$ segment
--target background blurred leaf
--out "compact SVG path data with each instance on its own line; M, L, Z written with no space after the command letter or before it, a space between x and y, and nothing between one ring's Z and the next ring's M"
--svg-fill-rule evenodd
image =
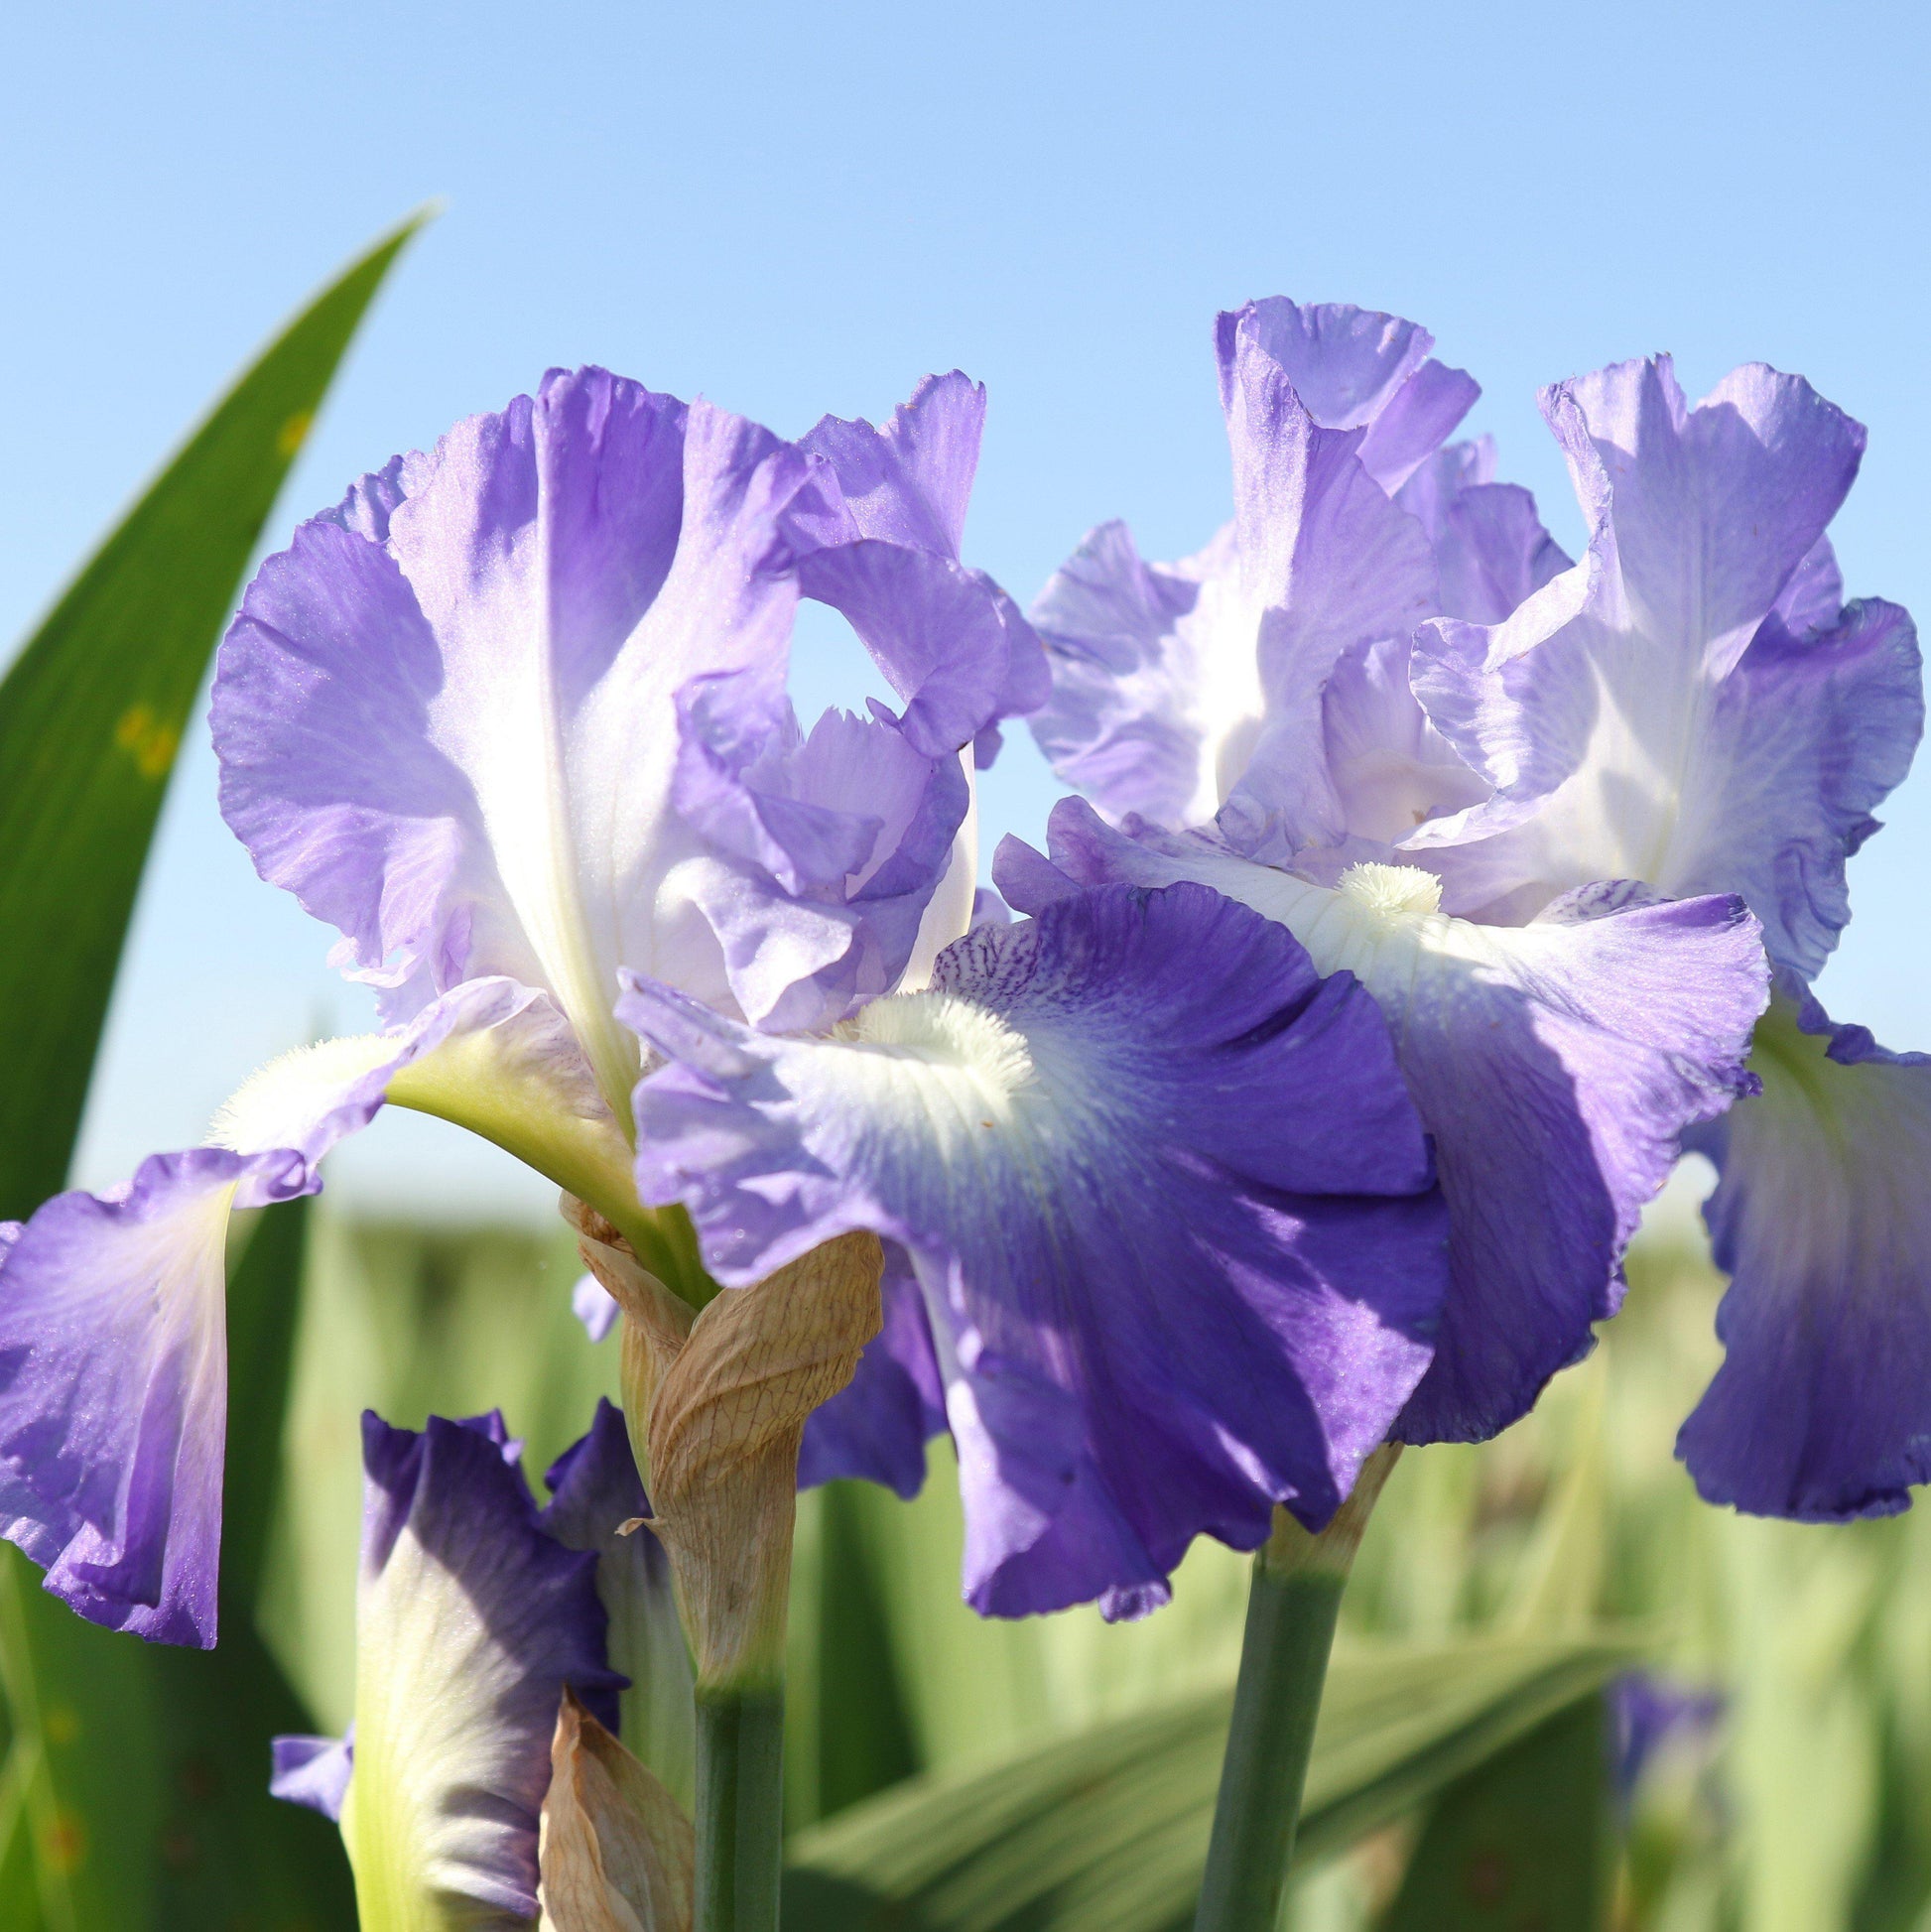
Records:
M420 219L414 217L359 258L305 309L233 387L74 580L0 685L0 1038L10 1077L0 1095L0 1215L23 1216L64 1183L129 918L168 776L205 664L278 489L367 304ZM243 1593L224 1575L223 1643L213 1658L187 1657L85 1624L40 1588L40 1573L12 1548L0 1553L0 1681L6 1690L9 1756L1 1788L20 1824L0 1845L0 1920L13 1932L128 1932L144 1926L255 1924L281 1932L338 1924L340 1855L326 1830L284 1824L261 1790L266 1734L302 1718L250 1626L268 1500L273 1496L302 1218L286 1219L240 1277L230 1472Z
M1223 1689L1121 1719L970 1772L915 1780L795 1838L786 1900L787 1932L866 1932L867 1928L916 1927L925 1932L1164 1932L1187 1925L1198 1888L1230 1706ZM1602 1682L1631 1659L1626 1645L1599 1641L1565 1644L1472 1643L1338 1656L1322 1712L1301 1831L1302 1857L1316 1862L1403 1815L1566 1707L1597 1703Z
M399 250L422 223L419 215L382 240L314 300L237 382L71 583L0 684L0 1012L10 1078L0 1088L0 1217L23 1217L64 1183L125 933L164 790L213 644L232 607L244 568L349 339Z
M1380 1932L1593 1932L1606 1924L1610 1892L1612 1842L1604 1701L1600 1695L1580 1700L1451 1786L1435 1805Z

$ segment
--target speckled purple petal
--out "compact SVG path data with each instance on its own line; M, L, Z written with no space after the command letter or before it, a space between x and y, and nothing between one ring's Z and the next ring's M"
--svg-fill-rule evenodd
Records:
M1824 613L1836 573L1821 533L1856 475L1864 432L1799 380L1753 365L1736 371L1696 410L1686 409L1666 357L1559 386L1543 399L1593 523L1590 554L1496 625L1436 622L1418 639L1415 687L1440 731L1497 788L1489 801L1417 830L1405 843L1443 873L1456 908L1513 919L1590 880L1632 876L1679 897L1718 889L1741 891L1763 923L1773 958L1807 976L1819 970L1846 919L1843 862L1871 828L1870 810L1903 774L1923 723L1915 635L1903 611L1875 601Z
M1115 1611L1144 1609L1196 1534L1254 1547L1279 1499L1315 1525L1327 1520L1422 1372L1442 1287L1443 1226L1426 1152L1374 1006L1346 977L1320 982L1290 936L1212 892L1073 892L1024 925L979 928L941 957L932 991L873 1001L839 1039L774 1039L748 1032L665 988L636 983L624 1014L672 1062L638 1088L641 1194L691 1208L709 1267L726 1284L750 1282L842 1229L866 1225L908 1251L922 1290L960 1453L967 1515L966 1593L981 1611L1018 1615L1103 1596Z
M1718 1264L1733 1277L1716 1318L1727 1358L1679 1437L1678 1449L1706 1498L1754 1513L1828 1522L1906 1508L1911 1486L1931 1480L1931 1207L1924 1181L1931 1168L1931 1055L1887 1053L1863 1027L1834 1025L1817 1002L1792 981L1761 1023L1751 1064L1764 1090L1704 1130L1695 1143L1716 1161L1722 1178L1705 1209Z
M352 1862L365 1844L403 1864L403 1882L445 1915L537 1914L538 1817L550 1775L550 1746L563 1690L568 1685L613 1730L620 1679L604 1664L605 1613L595 1594L596 1558L567 1549L545 1532L498 1416L458 1423L432 1416L420 1435L364 1414L365 1506L357 1613L357 1692L354 1766L342 1812Z
M1076 879L1202 880L1288 926L1309 948L1319 970L1354 972L1382 1006L1399 1044L1400 1065L1434 1145L1451 1214L1451 1287L1432 1363L1398 1425L1406 1441L1483 1440L1526 1413L1548 1377L1592 1346L1592 1324L1613 1313L1620 1296L1620 1257L1646 1204L1672 1169L1683 1129L1718 1113L1749 1086L1742 1064L1767 983L1757 925L1736 898L1642 904L1586 894L1523 929L1480 928L1431 910L1435 881L1415 868L1370 867L1332 890L1183 838L1131 839L1107 829L1080 801L1064 801L1052 818L1053 859ZM1023 872L1003 849L994 871L1014 903L1024 904Z
M103 1197L73 1190L44 1204L0 1258L0 1531L47 1571L46 1587L90 1620L162 1641L213 1644L226 1408L225 1244L230 1213L318 1191L322 1154L372 1119L394 1075L458 1031L513 1019L536 995L500 979L462 986L392 1035L311 1049L267 1070L239 1094L215 1131L226 1144L150 1157L124 1189Z

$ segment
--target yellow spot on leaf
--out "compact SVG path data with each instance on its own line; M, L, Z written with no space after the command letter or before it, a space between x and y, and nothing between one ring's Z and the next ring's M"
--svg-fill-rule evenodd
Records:
M138 702L123 713L116 726L114 736L116 744L128 754L143 777L157 780L165 777L170 770L179 746L179 732L158 718L150 706Z
M302 448L313 425L314 416L312 411L300 411L287 418L277 433L276 446L279 453L286 458L292 458Z
M84 1829L79 1819L69 1812L57 1811L48 1822L44 1832L42 1844L43 1863L58 1873L72 1873L82 1865L86 1854L86 1841Z

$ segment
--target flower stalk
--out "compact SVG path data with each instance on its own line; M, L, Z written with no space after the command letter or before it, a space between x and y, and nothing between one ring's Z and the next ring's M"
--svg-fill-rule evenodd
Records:
M843 1233L747 1288L719 1293L697 1314L646 1270L616 1228L579 1203L566 1203L585 1262L622 1309L624 1406L651 1500L651 1524L670 1556L680 1614L695 1660L697 1713L696 1932L776 1932L782 1844L783 1664L800 1442L809 1415L849 1381L861 1352L880 1328L882 1249L870 1232Z
M1313 1535L1277 1505L1273 1533L1255 1556L1235 1700L1194 1932L1248 1932L1277 1923L1293 1852L1306 1775L1342 1598L1370 1512L1400 1452L1400 1444L1384 1444L1366 1459L1352 1491L1325 1529Z

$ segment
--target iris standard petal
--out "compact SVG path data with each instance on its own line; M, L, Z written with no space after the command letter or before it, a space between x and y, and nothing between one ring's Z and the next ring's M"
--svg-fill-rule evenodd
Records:
M1484 437L1440 449L1418 466L1396 495L1396 501L1422 524L1434 554L1440 580L1440 608L1446 616L1478 623L1500 623L1530 594L1572 565L1571 561L1544 528L1529 490L1494 480L1495 457L1491 439Z
M1753 365L1737 371L1694 411L1685 406L1666 357L1560 386L1543 399L1593 524L1590 554L1496 625L1436 622L1418 637L1415 687L1438 729L1497 789L1490 800L1417 830L1405 842L1441 871L1457 909L1518 919L1572 887L1605 878L1640 878L1675 898L1717 889L1742 891L1763 923L1773 959L1808 976L1820 968L1847 917L1843 862L1871 828L1870 810L1902 776L1923 723L1918 657L1909 618L1875 601L1824 614L1820 601L1837 580L1822 533L1850 486L1864 446L1863 431L1800 381Z
M277 1737L272 1740L270 1794L313 1810L333 1821L339 1821L353 1767L352 1725L349 1736L339 1739L306 1735Z
M1316 1525L1328 1519L1423 1370L1442 1287L1443 1227L1429 1161L1374 1006L1346 978L1321 982L1288 934L1209 891L1075 890L1025 925L980 927L942 956L930 991L873 1001L833 1039L775 1039L750 1033L665 988L635 982L623 1013L672 1063L638 1088L640 1192L691 1208L709 1267L727 1284L751 1282L844 1229L868 1227L904 1248L918 1277L958 1441L968 1523L965 1589L981 1611L1018 1615L1094 1598L1144 1609L1194 1536L1207 1531L1242 1548L1264 1540L1276 1500Z
M635 1043L611 1018L618 960L636 963L709 996L729 998L715 940L676 875L702 847L671 807L677 733L639 729L639 720L672 715L677 691L697 674L782 666L797 598L795 521L837 493L821 466L745 420L587 370L547 377L537 396L456 426L430 456L404 465L382 543L331 518L316 519L256 577L221 652L212 712L225 815L265 874L344 932L358 966L414 1002L463 976L502 973L550 990L575 1027L607 1096L620 1105L636 1071Z
M1931 1480L1931 1215L1924 1181L1931 1168L1931 1055L1887 1053L1862 1027L1833 1025L1817 1001L1792 982L1758 1026L1752 1064L1763 1090L1701 1132L1696 1142L1719 1165L1720 1183L1705 1207L1717 1262L1732 1278L1717 1317L1726 1361L1680 1434L1678 1449L1706 1498L1753 1512L1821 1521L1894 1512L1908 1506L1910 1486Z
M605 1614L595 1593L595 1557L567 1549L544 1532L498 1416L458 1423L432 1416L421 1434L391 1427L369 1412L363 1419L365 1505L358 1595L354 1757L341 1819L367 1922L506 1928L537 1916L539 1811L550 1776L550 1740L567 1684L613 1729L618 1679L604 1663Z
M1549 1376L1591 1347L1591 1324L1613 1313L1620 1295L1620 1257L1643 1207L1669 1174L1684 1128L1715 1116L1750 1086L1742 1064L1768 981L1756 924L1737 898L1631 905L1607 915L1491 929L1442 915L1435 876L1411 866L1359 865L1330 889L1188 839L1133 840L1105 827L1080 801L1065 801L1053 814L1053 857L1074 878L1202 879L1291 929L1323 972L1352 971L1376 998L1393 1029L1402 1070L1434 1145L1451 1217L1451 1285L1432 1363L1398 1425L1404 1440L1483 1440L1524 1414ZM1024 869L1008 860L996 869L1017 903Z

